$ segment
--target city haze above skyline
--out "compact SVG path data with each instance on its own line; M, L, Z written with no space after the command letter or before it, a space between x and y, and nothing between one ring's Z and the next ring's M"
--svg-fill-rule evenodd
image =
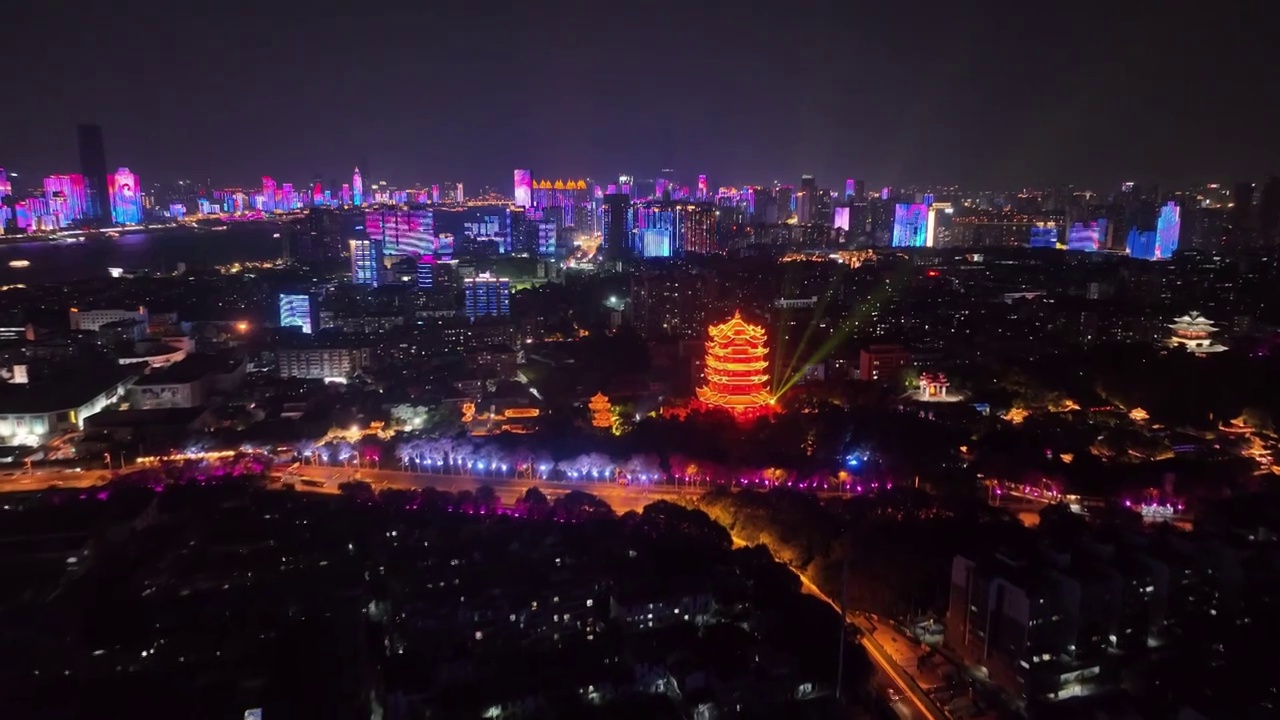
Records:
M7 67L39 67L45 80L22 89L20 108L0 116L0 165L18 173L24 187L44 175L77 171L76 124L90 121L103 125L108 166L133 169L145 185L184 178L247 187L266 174L280 181L345 180L359 164L368 183L384 180L398 186L454 181L510 192L512 167L530 168L536 178L650 176L669 166L685 184L706 173L713 184L797 183L802 172L816 175L820 186L838 190L848 176L879 185L956 184L977 189L1071 184L1107 192L1124 180L1171 185L1260 180L1275 171L1280 153L1280 88L1259 81L1253 69L1274 66L1276 52L1255 31L1272 23L1275 10L1229 7L1188 20L1154 4L1079 3L1069 8L1034 7L1000 0L968 12L933 1L907 11L882 4L820 2L801 9L751 1L728 12L715 5L657 3L617 8L579 1L479 9L440 7L427 12L375 10L344 18L262 7L251 21L216 9L143 2L124 9L51 12L44 6L20 6L9 13L10 34L0 56Z

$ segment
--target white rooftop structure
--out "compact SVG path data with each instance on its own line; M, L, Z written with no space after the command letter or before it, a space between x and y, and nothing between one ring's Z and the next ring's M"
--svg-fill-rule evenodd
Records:
M1180 347L1190 352L1198 354L1218 352L1228 349L1211 337L1218 331L1213 322L1196 312L1190 312L1183 316L1175 318L1173 323L1167 326L1171 328L1172 336L1164 343L1169 347Z

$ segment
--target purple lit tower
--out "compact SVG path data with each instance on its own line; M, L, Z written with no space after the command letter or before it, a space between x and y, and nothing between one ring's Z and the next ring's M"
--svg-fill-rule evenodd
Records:
M2 168L0 168L0 199L12 194L12 185L8 178L7 172Z
M529 207L532 203L532 182L530 170L524 169L516 169L514 172L514 203L519 207Z
M700 201L708 199L708 182L706 174L699 174L697 182L696 199Z
M846 179L845 192L844 194L846 201L854 197L856 193L856 180L852 178Z
M263 203L262 210L265 212L273 212L277 209L275 201L276 191L276 183L270 176L262 176L262 191Z
M324 191L321 182L317 181L313 184L312 195L312 206L320 206L324 204Z
M350 184L346 183L341 184L340 201L342 205L347 206L352 205L352 193Z
M354 206L362 206L364 203L362 178L358 167L356 167L353 174L351 185L351 190Z
M110 197L112 218L115 223L121 225L137 224L141 220L142 214L141 196L138 190L137 176L124 167L120 167L114 174L108 176L108 193Z

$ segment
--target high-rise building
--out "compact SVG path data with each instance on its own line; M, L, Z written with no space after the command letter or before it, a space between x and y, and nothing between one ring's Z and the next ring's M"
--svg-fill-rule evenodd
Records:
M466 316L473 320L482 317L504 317L510 315L510 279L496 277L487 272L464 280L464 307Z
M138 187L137 177L125 167L120 167L110 178L108 195L110 199L111 215L114 222L120 225L131 225L139 223L142 217L142 208L141 197Z
M514 172L514 192L513 196L515 205L519 207L529 207L532 203L532 180L530 171L526 169L516 169Z
M311 306L311 296L304 294L280 294L279 299L279 319L280 327L299 327L304 334L313 334L313 320Z
M270 176L262 176L262 190L263 204L262 211L270 213L276 210L275 198L276 194L276 183Z
M1156 227L1157 243L1155 249L1156 259L1167 259L1172 257L1178 247L1180 237L1181 223L1180 208L1174 201L1170 201L1160 208Z
M708 199L708 185L707 176L701 173L698 177L696 195L696 199L701 202Z
M0 168L0 201L5 197L12 195L12 185L4 168Z
M436 252L436 242L433 210L420 208L404 209L396 207L382 207L365 210L365 230L368 237L378 242L383 255L393 256L418 257Z
M366 285L376 287L381 284L382 258L381 240L367 237L350 239L349 244L352 279L353 284Z
M356 167L353 174L351 185L353 204L356 206L362 206L364 203L362 178L359 168Z
M922 203L898 203L895 207L892 240L892 247L928 247L928 206Z
M318 179L313 183L312 192L311 203L313 207L318 207L324 205L324 192L322 184Z
M349 183L341 183L340 198L340 203L345 206L350 206L353 200L351 187Z
M644 257L671 257L691 253L708 254L716 251L716 206L708 203L659 202L637 204L632 210L632 238L629 246Z
M85 180L86 196L86 206L84 219L92 222L103 223L109 222L111 213L111 197L108 186L108 170L102 129L100 125L82 124L77 127L78 146L81 172Z
M844 194L844 198L847 202L852 198L856 197L856 180L852 178L846 180Z
M1029 234L1029 247L1034 248L1057 248L1059 243L1059 232L1057 226L1051 222L1040 222L1031 226Z
M86 211L86 190L84 176L77 174L71 175L55 175L45 178L44 183L46 199L53 200L59 192L63 195L64 221L69 222L83 218ZM0 185L0 195L4 195L4 188ZM4 171L0 169L0 177Z
M609 259L618 259L633 256L630 238L632 225L631 214L631 202L628 194L621 192L604 194L602 212L603 238L603 256Z
M1068 231L1067 250L1074 251L1093 252L1105 247L1107 239L1107 222L1105 218L1101 218L1096 221L1085 223L1074 223Z
M416 285L419 290L431 290L436 286L434 281L436 260L433 255L422 255L418 260L416 268Z

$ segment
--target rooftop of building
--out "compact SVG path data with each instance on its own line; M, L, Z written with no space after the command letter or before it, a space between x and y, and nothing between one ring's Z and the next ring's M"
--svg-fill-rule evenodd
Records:
M129 378L131 374L126 367L114 366L98 366L92 372L42 382L23 384L0 384L0 415L49 413L76 409Z
M232 372L243 361L238 358L225 355L205 354L190 354L185 359L138 379L134 386L157 386L190 383L201 379L211 374Z

